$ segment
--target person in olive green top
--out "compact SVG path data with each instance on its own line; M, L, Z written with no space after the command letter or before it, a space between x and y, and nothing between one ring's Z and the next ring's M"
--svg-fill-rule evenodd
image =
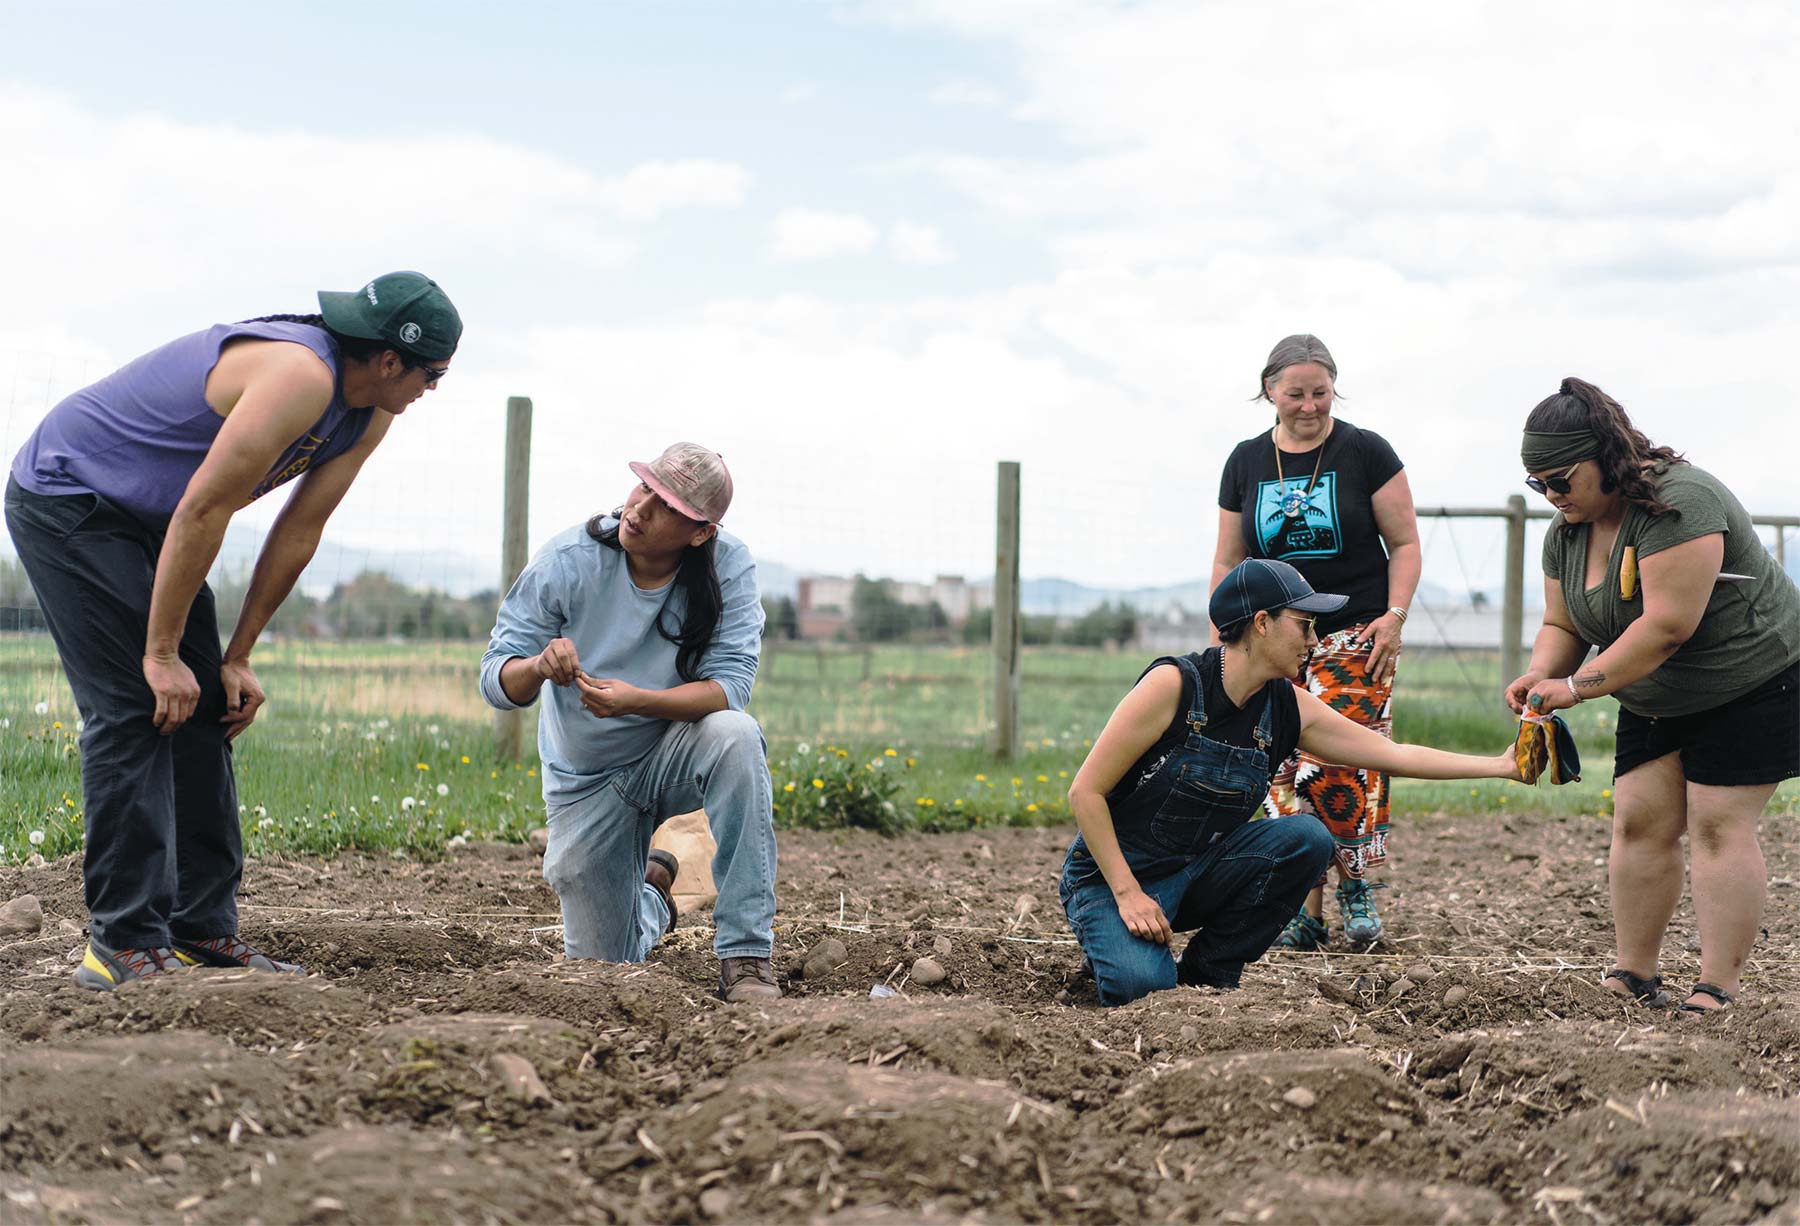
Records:
M1546 713L1611 693L1617 700L1614 819L1609 875L1618 964L1604 979L1608 988L1648 1004L1668 1004L1657 970L1662 939L1683 891L1681 836L1690 832L1692 892L1702 945L1700 978L1680 1007L1702 1013L1729 1004L1740 989L1743 965L1757 933L1766 893L1766 869L1755 832L1758 819L1780 781L1800 775L1800 591L1764 548L1741 504L1720 481L1637 431L1619 404L1589 383L1565 378L1558 393L1541 401L1527 418L1521 454L1530 487L1548 498L1558 511L1544 543L1545 611L1528 670L1504 689L1513 711Z

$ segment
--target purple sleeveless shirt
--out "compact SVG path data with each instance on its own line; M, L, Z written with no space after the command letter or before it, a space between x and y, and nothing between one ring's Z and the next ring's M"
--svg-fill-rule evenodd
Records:
M10 473L24 489L47 496L95 492L149 523L166 524L225 421L204 400L204 384L226 343L244 337L304 344L324 361L338 381L338 357L330 335L321 327L284 321L220 324L176 340L137 359L55 405L15 458ZM323 416L283 453L251 494L251 500L346 451L361 438L375 410L349 408L337 386Z

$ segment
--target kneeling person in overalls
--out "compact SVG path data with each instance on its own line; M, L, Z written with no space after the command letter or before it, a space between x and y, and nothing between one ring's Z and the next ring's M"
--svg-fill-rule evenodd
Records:
M1069 800L1080 830L1066 857L1058 893L1094 975L1102 1004L1119 1005L1179 984L1235 988L1244 966L1266 952L1333 855L1332 834L1310 813L1253 822L1274 770L1299 747L1324 760L1418 778L1519 778L1511 749L1490 758L1395 743L1346 718L1292 682L1316 640L1314 618L1342 607L1345 596L1316 593L1295 568L1278 560L1249 559L1236 566L1213 591L1209 612L1222 646L1153 662L1113 713L1072 784ZM1195 931L1177 963L1169 947L1175 931Z

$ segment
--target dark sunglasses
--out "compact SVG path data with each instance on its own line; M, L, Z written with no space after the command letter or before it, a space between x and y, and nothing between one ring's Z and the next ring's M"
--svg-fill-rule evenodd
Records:
M437 368L418 361L415 366L425 374L427 386L433 386L448 373L448 368Z
M1571 484L1568 478L1582 461L1578 461L1564 470L1560 474L1541 479L1533 476L1526 476L1524 482L1529 489L1541 495L1553 492L1560 495L1568 495L1571 491Z

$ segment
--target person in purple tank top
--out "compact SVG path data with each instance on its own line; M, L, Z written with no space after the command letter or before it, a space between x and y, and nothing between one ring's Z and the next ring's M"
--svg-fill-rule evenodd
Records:
M250 726L266 698L249 661L256 639L311 559L327 520L395 419L445 375L463 330L457 310L435 282L415 272L395 272L350 292L319 292L320 314L268 316L191 333L145 355L55 405L13 460L4 501L6 523L52 634L84 722L81 740L86 842L84 875L90 941L76 981L95 990L192 964L298 971L250 946L238 933L236 897L244 863L230 743ZM231 639L222 649L212 594L205 580L233 515L263 494L300 479L268 533Z

